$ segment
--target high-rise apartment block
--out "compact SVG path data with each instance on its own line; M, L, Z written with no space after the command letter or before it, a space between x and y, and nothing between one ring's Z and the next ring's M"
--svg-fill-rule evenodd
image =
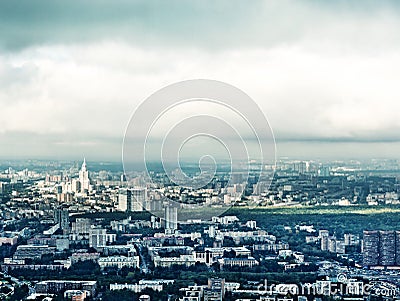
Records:
M175 232L178 228L178 214L177 209L178 211L178 207L176 204L170 203L164 208L164 211L165 232L167 234L171 234Z
M373 231L363 231L363 265L368 267L373 266L391 266L400 265L400 231Z
M134 188L130 189L120 189L119 192L118 206L118 210L122 211L133 212L142 211L144 210L147 198L147 192L146 188Z
M55 223L57 223L62 230L69 231L69 213L67 210L63 209L56 209L54 213L54 219Z

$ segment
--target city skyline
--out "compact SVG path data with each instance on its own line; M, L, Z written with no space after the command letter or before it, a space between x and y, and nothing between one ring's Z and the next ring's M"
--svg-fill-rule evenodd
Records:
M172 1L167 4L161 1L115 2L97 2L95 6L71 1L62 8L49 0L33 4L25 1L23 6L5 2L0 4L1 23L0 54L0 101L3 117L0 124L1 158L31 158L76 159L86 156L96 160L120 161L123 135L130 117L137 105L152 93L169 84L186 79L209 78L227 82L241 89L254 99L268 119L275 135L278 157L287 156L301 158L349 158L396 157L400 149L399 122L397 117L399 92L397 88L398 76L396 71L400 65L399 38L399 6L393 1L359 3L338 1L327 3L299 1L257 1L250 5L239 0L233 5L224 0L212 5L203 1L184 2Z
M0 298L9 296L13 300L103 300L173 300L177 301L242 300L251 296L253 301L303 301L336 295L335 287L343 288L343 298L352 297L361 300L369 296L384 296L393 301L399 296L400 242L400 188L398 172L399 160L374 160L368 163L352 161L323 163L314 161L280 160L272 182L258 181L254 169L248 179L240 172L233 175L238 183L231 187L227 184L228 171L219 172L205 187L179 187L161 170L152 172L152 180L144 172L137 172L129 177L111 164L88 162L83 157L80 162L27 161L0 170L0 273L2 280ZM281 294L283 289L290 289L292 293L283 299ZM251 200L257 201L258 207L251 206Z
M82 301L400 301L400 88L400 2L393 0L338 0L328 1L306 0L123 0L53 1L5 0L0 3L0 300Z

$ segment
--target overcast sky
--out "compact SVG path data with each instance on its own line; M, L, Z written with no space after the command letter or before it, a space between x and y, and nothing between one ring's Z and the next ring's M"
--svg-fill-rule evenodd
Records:
M200 78L215 79L229 83L243 90L257 102L269 120L277 141L277 155L299 158L326 158L397 157L400 152L400 8L395 1L237 1L233 0L165 1L50 1L0 1L0 158L65 158L78 159L84 156L93 160L120 160L123 135L129 119L137 105L152 93L166 85L182 80Z

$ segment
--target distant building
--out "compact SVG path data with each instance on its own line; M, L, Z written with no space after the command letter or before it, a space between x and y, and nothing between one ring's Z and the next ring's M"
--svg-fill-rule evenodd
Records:
M139 283L131 284L120 284L114 283L116 284L110 284L110 290L124 290L124 289L132 291L136 293L140 293L142 291L146 289L151 289L155 291L162 291L163 289L163 285L166 285L174 283L174 280L165 280L161 279L159 280L140 280Z
M318 171L318 175L321 177L329 177L330 175L330 167L328 166L321 166L321 167Z
M95 248L102 247L106 246L107 241L106 234L107 236L106 229L101 229L91 228L89 234L89 246Z
M72 301L83 301L85 300L87 296L87 292L82 290L68 290L64 292L64 298L65 298Z
M359 236L357 235L352 234L348 233L345 233L344 236L344 242L346 246L352 246L359 245L360 241L359 240Z
M124 212L128 211L128 204L130 203L131 199L131 194L129 189L119 189L118 202L118 210L120 211L124 211Z
M336 246L335 244L336 249L336 253L341 254L345 254L345 242L341 240L336 240Z
M336 237L329 237L328 240L328 251L332 253L345 254L345 245L344 241L340 240L337 240Z
M81 168L81 169L79 172L79 180L81 187L81 191L82 193L91 191L90 190L90 184L89 173L87 169L86 160L85 158Z
M318 236L319 238L328 237L329 235L329 230L319 230L319 236Z
M132 212L143 211L146 203L147 197L147 192L146 188L134 188L132 189L120 189L119 191L118 206L118 210L121 211L128 212Z
M75 264L79 262L86 261L88 261L97 262L100 256L100 253L95 252L95 253L77 252L78 253L73 253L70 258L70 260L71 264Z
M221 264L221 268L226 267L244 267L251 268L254 266L259 265L259 263L256 259L252 257L247 257L249 258L222 258L217 261Z
M132 200L131 203L131 207L130 211L134 212L139 211L143 211L145 207L145 205L147 198L147 192L146 188L135 188L131 189Z
M170 203L164 208L164 217L165 227L165 231L167 234L174 233L178 228L178 220L177 205Z
M66 237L60 236L60 237L55 239L56 247L57 250L59 251L68 250L69 248L69 239Z
M395 231L380 231L379 257L379 261L380 265L387 266L391 266L395 265L396 259L396 246Z
M208 283L207 288L205 288L203 293L204 295L204 301L222 301L224 297L225 289L225 279L221 278L210 278L209 280L208 278Z
M225 225L233 224L234 223L239 221L238 217L234 216L223 216L221 217L212 217L212 222L215 223L219 223Z
M71 187L72 192L79 193L80 193L82 189L80 180L78 179L73 179L72 182L72 189Z
M379 231L364 231L363 234L363 265L366 266L375 266L379 264Z
M196 264L196 261L193 255L189 254L191 255L179 255L179 257L162 257L158 256L154 257L153 262L155 267L169 268L173 266L183 266L187 267L192 266Z
M0 237L0 247L2 244L6 244L15 245L17 243L18 239L18 235L12 233L7 235L3 233L3 236Z
M328 251L329 247L328 249L329 246L328 244L329 242L329 237L327 236L322 236L321 239L321 250L324 251Z
M257 222L253 220L249 220L251 221L247 221L246 224L247 227L252 229L256 229L257 227Z
M396 249L396 259L395 259L397 267L398 266L400 266L400 231L395 231Z
M363 260L363 265L367 267L376 266L391 266L400 265L400 231L363 231L363 242L362 246Z
M139 256L129 256L131 257L123 256L110 256L106 257L103 257L99 258L98 263L101 269L109 268L113 268L122 269L123 267L134 268L138 268L139 266Z
M60 280L46 280L48 281L43 281L36 283L35 287L36 293L52 293L56 294L63 293L68 290L80 290L87 291L88 296L92 296L96 294L97 281L82 281Z
M13 259L17 260L24 259L41 259L42 256L46 254L53 254L57 248L53 247L49 247L48 245L21 245L19 246L18 246L16 251L13 256Z
M73 194L69 192L64 192L66 193L58 193L57 196L57 202L62 203L69 203L73 201L74 199Z
M91 227L91 220L86 218L76 218L75 222L72 222L71 237L72 240L78 240L89 239L89 234Z
M59 225L59 228L68 232L69 230L69 222L70 224L69 218L69 214L68 210L62 209L57 209L56 211L55 209L55 214L54 219L55 223Z
M108 234L106 230L107 229L97 228L91 228L89 232L89 247L92 247L96 249L106 247L107 243L111 243L115 241L116 239L116 234Z
M181 298L179 298L179 301L200 301L202 300L203 292L205 288L204 286L194 285L189 286L189 287L181 289L184 293L184 296Z

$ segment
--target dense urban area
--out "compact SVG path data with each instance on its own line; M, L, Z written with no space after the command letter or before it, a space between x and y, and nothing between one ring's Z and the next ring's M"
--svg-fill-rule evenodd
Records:
M224 300L308 301L337 300L395 300L399 298L400 276L400 182L400 162L396 160L338 161L327 162L281 159L275 166L265 166L272 176L271 181L262 181L252 172L245 180L241 173L230 175L223 168L217 172L210 183L197 190L177 186L156 166L150 173L151 181L145 172L124 174L122 166L116 163L53 161L0 161L0 257L1 263L0 300L168 300L191 301ZM202 218L202 212L212 213L214 209L220 213L209 219ZM229 176L235 177L235 185L227 187ZM188 173L196 174L197 170L188 165ZM175 200L179 205L170 206L170 200ZM248 206L255 202L258 206Z

